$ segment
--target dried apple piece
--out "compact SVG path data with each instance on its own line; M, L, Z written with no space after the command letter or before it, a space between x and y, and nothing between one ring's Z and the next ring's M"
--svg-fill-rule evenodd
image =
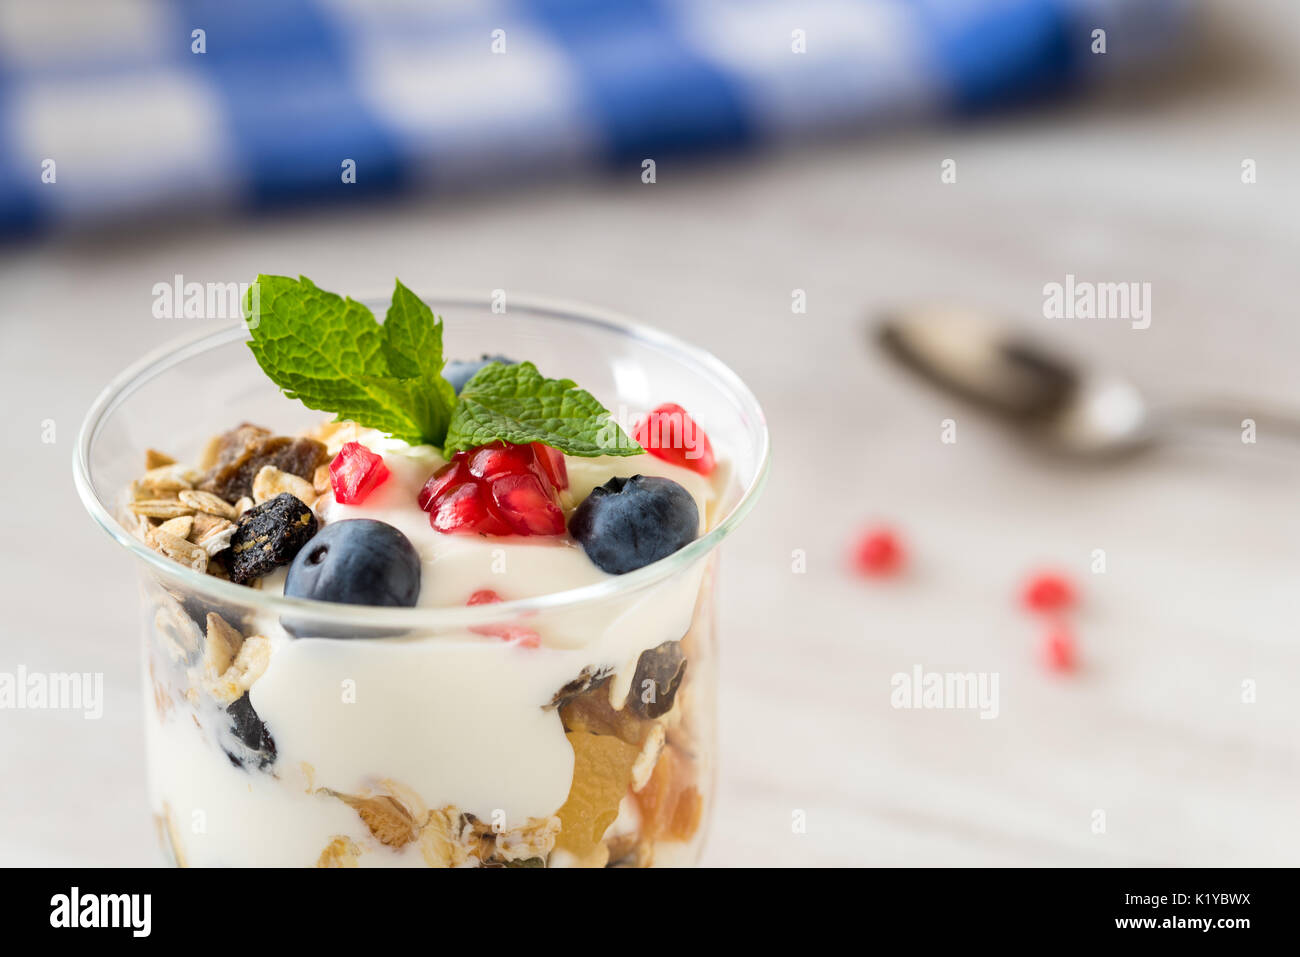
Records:
M599 845L606 831L618 816L620 803L628 790L633 766L639 753L639 749L612 735L600 735L579 731L572 731L565 734L574 750L575 759L573 779L567 800L557 813L561 823L561 829L555 845L581 859L587 858Z
M642 838L648 840L687 841L694 835L699 826L703 809L702 796L695 784L694 760L676 745L668 744L663 750L648 783L634 795L642 814Z

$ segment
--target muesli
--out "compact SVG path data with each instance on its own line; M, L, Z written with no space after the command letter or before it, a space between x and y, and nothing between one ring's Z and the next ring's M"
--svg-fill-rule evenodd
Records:
M324 603L301 615L267 613L265 603L216 602L164 575L148 585L152 621L146 665L155 703L149 719L152 797L162 842L183 865L410 866L648 866L692 861L711 783L711 568L707 561L668 588L581 614L508 618L440 634L360 625L355 606L440 608L494 604L582 587L664 560L708 530L726 469L686 410L667 403L640 417L629 438L596 399L566 379L548 379L531 363L500 356L444 363L441 321L399 282L382 325L365 307L298 279L262 276L250 349L285 395L333 417L300 434L279 434L273 407L263 423L233 422L220 435L160 435L123 501L123 519L146 545L189 570L259 591Z

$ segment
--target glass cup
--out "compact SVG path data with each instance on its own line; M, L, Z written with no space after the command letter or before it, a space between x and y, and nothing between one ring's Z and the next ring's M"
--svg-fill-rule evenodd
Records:
M752 508L768 469L768 436L759 403L736 375L711 355L652 329L586 306L512 299L508 314L495 314L486 299L444 294L425 299L444 320L449 353L526 356L547 374L571 377L623 418L670 400L685 406L708 433L719 462L719 496L700 538L653 565L577 588L501 603L447 608L379 608L295 599L235 584L171 560L143 543L127 505L149 448L161 448L181 462L196 462L208 438L247 420L289 434L320 422L321 416L283 397L254 363L242 324L220 328L150 354L115 379L91 407L78 439L73 472L90 515L129 553L141 573L150 800L162 846L175 864L195 866L672 866L697 862L707 824L714 780L716 679L712 612L716 549ZM280 625L292 617L295 634L356 635L365 638L292 638Z

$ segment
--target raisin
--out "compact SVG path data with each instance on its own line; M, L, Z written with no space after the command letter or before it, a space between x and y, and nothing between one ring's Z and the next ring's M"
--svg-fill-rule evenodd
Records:
M687 664L679 641L669 641L642 653L639 658L627 704L630 709L648 718L657 718L671 710Z
M329 459L325 445L313 439L282 436L256 436L240 446L233 440L226 452L220 454L217 463L205 476L199 488L216 494L231 504L251 494L253 481L260 469L268 465L311 481L316 468Z
M243 768L254 766L258 769L264 769L276 760L277 752L275 743L250 701L246 693L226 707L226 712L232 719L227 740L223 744L223 749L234 766Z
M238 526L231 539L228 557L231 580L238 584L245 584L268 573L278 566L288 564L307 541L314 536L318 528L318 522L312 510L290 493L284 492L244 513L239 519Z

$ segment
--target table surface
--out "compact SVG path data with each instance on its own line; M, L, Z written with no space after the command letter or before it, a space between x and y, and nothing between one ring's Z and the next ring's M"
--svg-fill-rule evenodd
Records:
M5 252L1 266L0 376L5 394L4 551L0 670L103 672L107 705L99 722L53 711L0 714L0 864L150 864L157 860L145 798L133 571L80 509L69 475L79 418L104 382L149 346L191 332L195 321L151 319L152 285L179 273L194 281L244 279L259 271L309 274L326 289L382 292L397 273L411 287L497 288L588 301L632 314L714 351L750 382L768 412L776 457L764 501L726 548L722 571L721 773L707 863L743 865L1295 864L1300 859L1297 606L1300 459L1266 430L1249 446L1229 426L1220 440L1165 449L1120 467L1086 468L1043 460L990 422L910 382L870 348L865 317L891 305L939 297L1010 315L1166 397L1242 392L1259 401L1296 401L1300 330L1293 317L1298 199L1295 66L1298 14L1277 2L1210 5L1217 38L1172 77L1037 113L682 165L664 162L652 187L628 175L437 201L421 199L222 223L181 219L139 234L69 238ZM1068 570L1084 591L1074 622L1083 662L1076 675L1053 675L1038 660L1043 627L1015 604L1022 576L1047 565ZM1153 323L1041 319L1042 286L1065 277L1152 283ZM998 673L999 717L891 707L891 675L913 670ZM847 572L843 554L857 527L881 519L901 529L913 560L893 582L864 583ZM1258 183L1240 182L1242 159L1257 160ZM957 183L939 182L944 158L957 160ZM942 419L956 419L958 442L940 442ZM807 314L791 315L792 290L806 290ZM1105 549L1106 572L1092 573L1093 549Z

